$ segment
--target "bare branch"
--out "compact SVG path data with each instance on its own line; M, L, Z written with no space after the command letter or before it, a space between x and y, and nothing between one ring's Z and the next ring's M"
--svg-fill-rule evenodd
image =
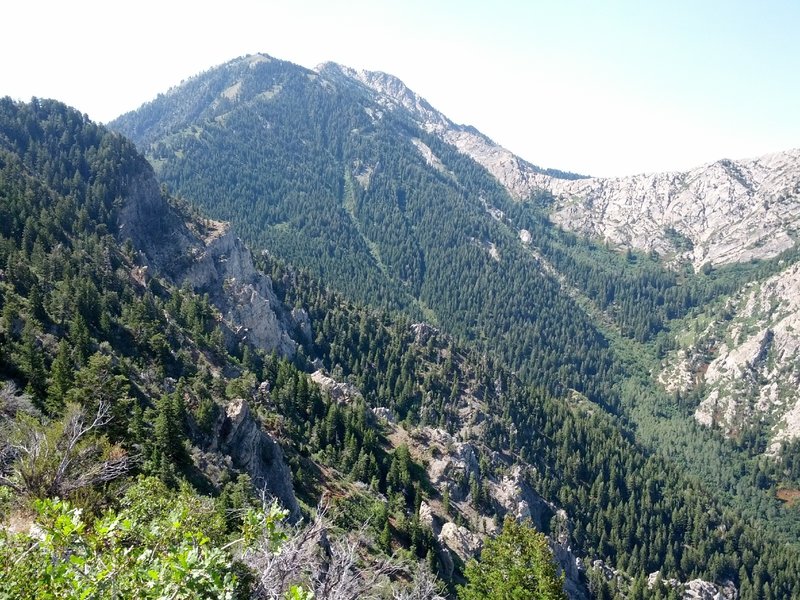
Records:
M242 553L242 559L258 576L254 597L263 600L275 600L285 597L285 592L293 585L302 585L314 593L314 597L330 600L369 600L383 598L391 577L401 571L388 559L373 560L369 555L369 541L366 524L357 532L335 540L329 540L329 527L327 519L327 506L323 503L318 508L315 518L304 526L294 528L289 537L278 550L271 549L267 540ZM409 596L409 600L421 600L422 596Z
M410 585L403 588L396 587L393 591L393 600L446 600L441 593L441 583L436 577L423 563L419 563Z
M61 488L63 493L68 493L78 489L111 481L127 473L130 467L131 462L128 456L124 456L118 459L105 461L95 465L88 471L76 479L71 481L67 481L63 483Z
M4 417L8 419L14 418L19 413L34 415L38 415L39 411L35 407L29 394L20 392L16 384L12 381L5 381L0 388L0 418Z
M111 419L110 407L107 402L101 402L93 419L87 423L83 408L71 407L64 420L50 425L41 425L31 416L20 416L12 422L6 443L0 442L0 485L6 485L22 493L43 496L61 496L86 486L107 482L124 474L130 467L131 459L123 452L103 461L104 441L90 439L90 434L105 426Z

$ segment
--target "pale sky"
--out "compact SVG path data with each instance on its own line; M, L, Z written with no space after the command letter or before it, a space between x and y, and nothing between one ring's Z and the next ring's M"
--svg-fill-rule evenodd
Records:
M534 164L602 176L685 169L722 158L744 158L800 146L800 0L672 0L668 1L472 0L310 0L228 0L212 3L180 0L94 1L8 1L2 9L3 30L0 40L0 94L27 101L31 96L58 98L103 123L135 108L192 75L242 55L261 52L311 68L327 60L357 68L384 71L395 75L454 121L471 125Z

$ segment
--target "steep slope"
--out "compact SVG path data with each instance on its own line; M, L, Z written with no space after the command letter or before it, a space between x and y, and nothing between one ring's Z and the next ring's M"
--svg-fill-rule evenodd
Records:
M800 347L800 268L796 264L762 282L749 284L729 300L711 322L691 341L691 345L672 354L660 378L667 389L687 393L697 389L702 393L695 413L695 418L704 425L719 427L727 436L744 437L755 432L772 453L778 452L782 442L788 442L800 437L800 407L798 359Z
M534 166L495 143L473 128L454 124L396 78L381 72L357 71L328 63L319 68L320 73L336 72L361 82L376 92L388 109L405 112L424 129L452 145L484 167L517 199L524 200L544 191L552 196L549 211L554 222L568 230L623 247L656 252L677 263L690 262L697 270L705 264L717 265L771 258L795 245L800 221L800 148L746 160L722 160L682 173L663 173L614 178L590 178Z
M425 318L446 327L449 332L505 353L510 365L552 388L575 386L599 401L601 388L595 375L610 370L606 341L594 325L520 240L518 230L497 217L511 199L484 169L412 122L405 113L390 111L370 89L334 68L314 72L261 55L234 60L199 76L110 125L138 142L167 184L199 204L214 217L228 220L249 242L310 271L351 298ZM544 346L558 347L561 356L541 351Z
M771 258L795 245L800 221L800 150L792 150L748 160L722 160L682 173L667 173L610 179L592 179L573 182L551 181L543 187L553 194L552 219L565 228L623 246L657 252L679 263L689 261L697 270L706 264L717 265Z

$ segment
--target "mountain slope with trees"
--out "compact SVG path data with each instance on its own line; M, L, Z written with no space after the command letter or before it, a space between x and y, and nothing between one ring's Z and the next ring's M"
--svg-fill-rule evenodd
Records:
M210 300L166 277L151 260L149 277L141 277L149 255L120 226L120 218L137 198L127 186L132 175L153 177L148 165L126 140L87 121L78 113L50 100L19 105L7 99L0 102L0 210L11 218L3 220L0 343L3 413L2 488L18 490L16 499L3 492L0 555L21 557L2 580L20 586L19 594L67 593L71 585L93 585L101 597L114 591L96 567L113 559L126 576L117 582L150 590L154 596L183 588L194 593L269 594L277 585L268 548L285 543L306 571L292 571L281 581L327 594L323 574L336 564L354 585L369 585L368 573L383 577L383 586L363 588L373 594L434 593L427 576L417 575L404 593L401 573L413 573L420 559L453 583L477 570L461 567L471 556L456 540L477 542L508 514L529 517L547 535L575 596L662 597L672 591L647 587L647 575L659 569L663 579L733 581L744 598L789 597L798 590L798 550L764 535L713 499L706 488L663 459L643 451L615 420L574 394L565 400L525 383L484 352L461 346L431 327L352 304L266 254L259 258L279 304L306 310L313 335L298 339L293 363L245 340L221 334L224 315ZM286 460L301 513L308 515L324 491L333 499L329 523L283 541L274 537L277 513L254 512L256 475ZM161 215L193 232L209 226L182 203L161 196ZM61 446L53 459L30 462L25 456L38 434L77 442ZM321 527L332 534L328 565L315 563L302 539L316 540ZM309 371L320 367L350 390L338 399L315 384ZM43 545L8 527L36 519L46 536ZM181 534L163 539L158 560L144 550L160 536L166 521ZM237 432L262 449L258 456L237 454ZM68 564L50 560L43 578L47 549L77 557ZM72 447L83 469L60 471ZM123 560L125 556L151 556L143 570ZM603 562L597 567L577 568L576 555ZM620 576L610 585L602 568L616 569ZM336 556L356 556L353 563L329 562ZM178 579L169 579L175 563L183 565ZM254 572L233 566L237 557Z
M800 526L797 514L775 497L777 488L796 484L781 462L762 460L764 430L758 423L746 424L739 438L727 441L695 425L692 415L701 397L666 393L657 381L663 358L680 344L683 329L751 281L773 276L795 263L800 253L794 246L772 259L693 270L672 268L659 253L619 252L615 247L562 230L550 220L556 196L539 189L523 203L510 194L496 174L458 145L466 137L491 141L468 127L455 126L390 75L357 73L332 64L311 71L261 54L237 59L191 79L110 125L132 137L170 188L187 197L215 218L230 219L233 229L249 243L276 258L302 268L347 297L436 325L461 342L496 358L523 380L560 397L576 391L620 418L651 451L661 453L704 482L729 505L759 519L777 534L795 539ZM574 174L529 167L537 175L575 186L587 181ZM459 134L455 139L430 123Z

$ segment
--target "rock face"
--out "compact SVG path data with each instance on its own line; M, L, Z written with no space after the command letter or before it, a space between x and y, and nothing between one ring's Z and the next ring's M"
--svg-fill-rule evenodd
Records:
M120 212L118 237L122 240L130 240L152 273L164 277L178 286L188 285L199 294L208 294L211 302L221 312L225 327L239 340L247 339L256 347L290 356L296 349L297 345L288 332L298 330L302 336L311 337L311 329L307 314L302 309L291 312L275 297L270 279L255 269L251 254L241 241L230 232L225 224L212 222L203 234L191 231L175 211L170 208L151 172L128 182L129 197Z
M716 584L700 579L696 579L683 583L673 578L667 579L661 579L661 573L657 571L648 575L648 589L653 589L660 582L662 586L682 591L681 596L682 600L736 600L738 597L738 590L732 582L726 581L721 584Z
M328 392L332 400L342 403L347 403L362 398L361 392L354 386L348 383L339 382L328 376L322 370L318 370L310 375L313 382L317 384L322 391Z
M439 543L445 546L457 555L464 563L478 554L482 546L482 541L481 537L473 533L463 526L459 526L451 522L447 522L442 527L438 537Z
M707 263L717 265L773 257L794 245L794 235L800 225L800 148L748 160L722 160L682 173L662 173L610 179L552 180L540 182L540 186L554 194L551 219L561 226L587 236L603 239L622 246L657 252L693 264L696 269Z
M404 111L427 132L434 134L486 168L513 197L524 201L541 190L552 195L551 219L565 229L625 247L657 252L679 262L689 261L696 269L707 263L715 265L772 257L794 245L794 235L800 227L800 148L747 160L720 160L686 172L647 174L616 178L588 178L540 168L513 154L473 128L455 124L393 76L381 72L358 71L329 63L317 68L320 72L348 77L365 85L388 110Z
M558 573L564 575L564 590L570 600L586 600L590 597L584 581L582 559L576 556L568 546L551 540L550 547L553 553L553 558L558 568Z
M670 356L660 379L670 389L686 391L703 382L706 393L695 412L696 421L708 426L719 426L728 436L734 436L753 423L760 424L770 432L770 452L778 452L781 442L800 437L800 333L800 265L796 264L760 283L750 283L731 299L725 309L725 318L713 323L687 348Z
M431 484L442 490L447 485L452 499L457 501L465 498L469 489L456 487L451 483L456 480L469 482L471 474L478 478L479 472L479 467L475 449L471 443L456 441L452 435L441 429L429 427L423 427L417 432L416 437L422 440L431 453L431 457L427 462L427 473Z
M509 514L520 520L530 519L537 529L544 530L553 516L555 509L536 493L526 481L519 465L514 465L511 469L509 474L503 477L499 483L490 482L490 492L495 501Z
M299 323L294 320L291 314L275 295L269 278L255 270L250 252L239 239L229 232L226 226L221 232L204 240L204 246L192 248L193 261L185 271L176 276L183 282L187 282L199 293L209 293L212 303L220 310L227 325L242 339L247 339L257 347L291 356L298 346L288 333L297 325L308 327L310 336L310 326L304 311L296 313L304 320Z
M436 328L426 323L415 323L410 327L415 336L415 342L421 345L426 344L431 338L436 336L439 332Z
M257 489L264 488L281 502L283 506L289 510L291 518L299 517L300 511L293 489L291 472L284 460L283 452L279 444L265 432L261 428L252 413L246 400L236 398L226 408L225 413L221 415L216 429L217 435L212 445L211 451L217 450L231 457L234 466L248 473Z
M569 525L566 513L547 502L535 492L526 480L524 470L518 465L513 465L499 482L488 475L481 478L488 487L489 494L500 515L506 513L521 521L530 519L533 525L540 531L548 530L554 517L558 517L558 526L551 532L550 545L560 573L565 575L564 589L572 600L584 600L589 597L582 570L582 560L573 553L569 543ZM426 457L423 461L426 466L429 480L442 494L447 488L452 502L464 502L468 496L468 487L456 485L455 481L468 482L471 476L479 476L480 470L476 449L472 443L459 441L446 431L430 427L421 427L411 436L419 448L424 448ZM438 525L446 516L437 517L429 503L423 502L419 510L420 522L431 528L440 545L438 556L444 574L453 573L453 554L464 562L477 554L487 530L481 536L451 522Z

